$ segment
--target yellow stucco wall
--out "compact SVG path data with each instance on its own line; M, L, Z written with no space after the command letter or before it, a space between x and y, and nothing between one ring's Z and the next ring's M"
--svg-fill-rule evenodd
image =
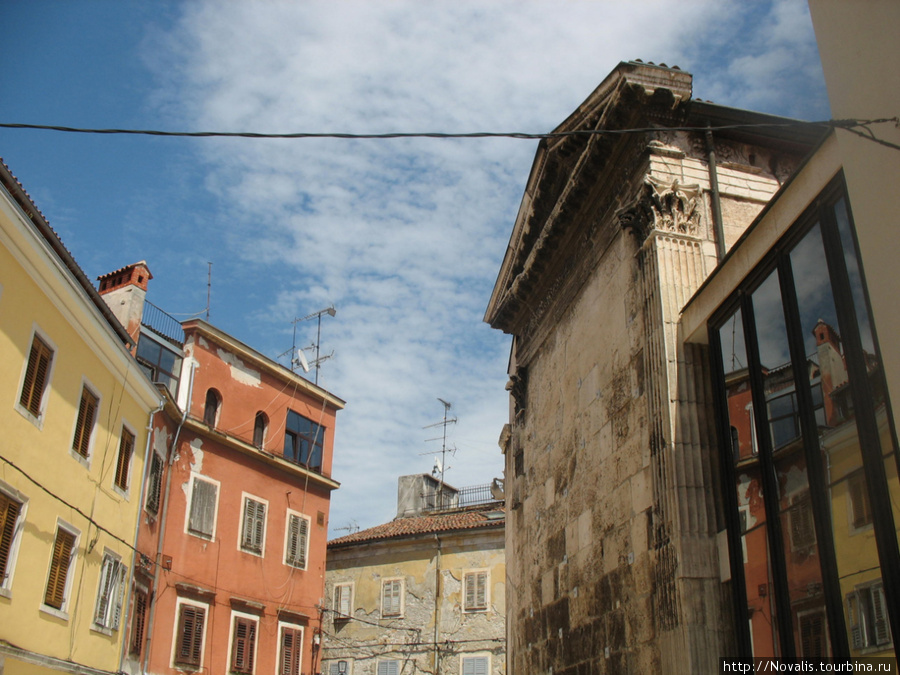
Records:
M32 653L39 662L42 655L105 671L117 671L123 630L101 632L92 628L102 560L106 551L118 556L130 572L140 497L149 414L159 405L159 396L84 292L5 192L0 188L0 426L5 432L0 452L0 490L22 504L7 573L0 589L0 654L6 654L4 673L36 672L43 667L25 663L10 655L9 645ZM36 330L54 351L42 412L36 419L18 405L25 367ZM73 529L77 538L62 611L49 611L43 602L52 550L59 522ZM87 461L71 450L82 389L86 384L100 399ZM124 493L113 485L123 424L136 436L127 489Z

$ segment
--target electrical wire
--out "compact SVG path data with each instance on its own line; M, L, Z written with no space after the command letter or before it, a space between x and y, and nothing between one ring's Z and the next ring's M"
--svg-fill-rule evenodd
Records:
M169 131L148 129L90 128L22 123L0 123L0 128L51 131L70 133L110 135L140 135L165 137L214 138L378 140L417 138L440 139L466 139L505 138L527 140L537 140L581 136L624 135L659 131L660 127L648 127L617 129L585 129L540 133L518 132L398 132L376 133L304 132L277 133L202 131ZM708 127L713 131L747 129L805 128L818 127L850 129L888 122L900 125L900 117L869 119L833 119L811 122L795 120L780 122L752 123L740 123ZM664 127L671 131L697 131L698 127ZM877 140L869 129L870 135L861 134L871 140Z

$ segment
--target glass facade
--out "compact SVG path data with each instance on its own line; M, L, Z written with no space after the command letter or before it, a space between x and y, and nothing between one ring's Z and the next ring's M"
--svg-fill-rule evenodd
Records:
M884 375L867 303L851 218L842 183L836 180L717 314L709 329L718 374L719 426L725 469L732 575L740 640L747 657L894 656L896 648L890 625L900 620L900 562L896 524L900 522L896 438L886 400Z

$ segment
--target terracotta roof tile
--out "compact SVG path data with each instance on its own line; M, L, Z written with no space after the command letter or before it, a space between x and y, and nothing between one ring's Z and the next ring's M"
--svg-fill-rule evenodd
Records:
M422 534L505 526L505 514L502 503L488 506L481 505L476 509L465 509L420 515L411 517L397 518L390 522L337 538L328 543L328 548L389 539L409 537Z

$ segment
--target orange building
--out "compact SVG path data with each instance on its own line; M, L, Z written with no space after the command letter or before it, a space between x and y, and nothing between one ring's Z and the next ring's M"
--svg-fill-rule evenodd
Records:
M130 636L123 670L133 673L224 672L248 675L277 672L287 675L317 672L320 619L319 609L324 588L327 524L331 491L339 487L331 476L335 417L345 402L200 319L179 323L146 302L136 353L138 361L167 396L167 406L154 420L152 450L145 482L138 548L143 555L135 570L133 601L129 609ZM130 297L117 304L113 292L108 294L112 308L134 315ZM145 264L125 268L125 278L149 277L136 271ZM133 286L132 296L143 303L142 292Z

